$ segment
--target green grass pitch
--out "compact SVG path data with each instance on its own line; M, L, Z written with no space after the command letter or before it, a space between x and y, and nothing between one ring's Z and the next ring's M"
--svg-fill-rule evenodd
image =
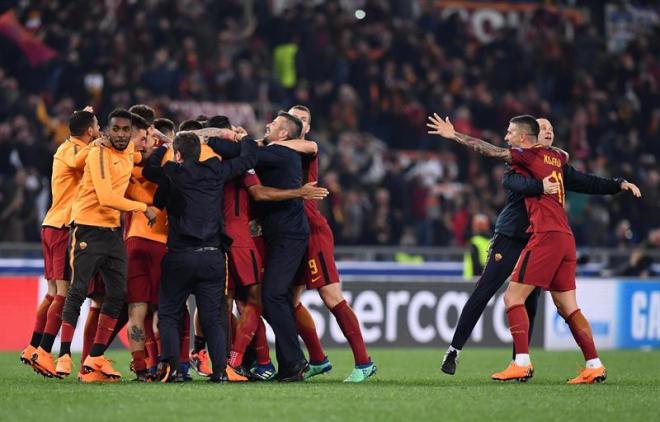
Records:
M368 421L401 420L411 422L419 420L496 420L507 421L524 420L583 421L587 420L638 421L657 420L660 388L660 351L613 351L600 354L610 374L605 384L597 385L565 386L565 380L576 374L583 357L577 352L561 352L531 351L537 375L528 383L500 383L489 380L490 373L503 369L510 359L510 351L503 349L467 349L462 355L456 376L447 376L438 370L443 351L430 349L373 349L369 351L379 368L378 374L364 384L350 385L341 383L352 367L352 356L349 349L327 351L334 366L333 372L303 383L291 384L261 383L212 385L197 377L192 383L164 385L132 383L128 369L129 353L115 350L109 354L126 378L120 384L82 385L72 378L66 380L44 379L19 362L18 353L0 352L0 421L117 421L184 420L243 421L247 420L274 421Z

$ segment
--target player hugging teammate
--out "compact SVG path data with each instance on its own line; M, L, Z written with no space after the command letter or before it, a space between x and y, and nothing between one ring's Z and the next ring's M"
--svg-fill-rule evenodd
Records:
M442 371L449 374L455 373L458 354L488 301L511 273L511 279L504 296L509 324L514 346L513 360L505 370L491 375L492 379L502 381L514 380L527 381L535 374L529 354L530 318L535 312L539 288L549 291L560 315L564 318L585 359L585 366L576 377L568 381L569 384L588 384L605 381L607 373L597 354L590 325L578 306L575 293L576 252L575 241L564 210L566 181L573 190L588 193L612 194L629 189L637 198L642 195L636 186L622 179L607 180L590 175L580 175L568 165L568 154L562 150L551 146L554 136L550 122L546 119L537 119L528 115L517 116L510 120L505 139L511 148L503 148L455 131L450 121L435 114L429 117L429 134L438 135L464 145L485 156L502 160L511 166L512 172L530 180L508 181L507 189L521 196L509 195L509 203L501 215L502 220L492 244L493 250L507 259L488 261L482 277L461 315L455 336L443 360ZM528 240L520 234L519 226L527 226ZM514 212L515 202L526 206ZM529 221L523 215L525 210Z

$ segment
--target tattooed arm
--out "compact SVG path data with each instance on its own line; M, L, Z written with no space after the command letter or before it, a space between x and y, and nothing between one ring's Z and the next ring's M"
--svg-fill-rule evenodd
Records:
M496 146L480 139L456 132L453 139L457 142L466 146L484 156L493 158L510 163L512 162L511 153L509 149Z
M431 122L426 125L432 129L427 132L433 135L438 135L455 141L460 144L464 145L482 155L510 163L512 161L510 149L496 146L480 139L469 136L455 131L453 125L447 117L444 121L436 113L428 118Z

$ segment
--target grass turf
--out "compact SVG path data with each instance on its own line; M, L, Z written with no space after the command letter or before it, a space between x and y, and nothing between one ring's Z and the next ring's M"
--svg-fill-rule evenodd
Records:
M72 377L66 380L44 379L19 362L17 352L0 352L0 421L9 421L140 420L294 420L360 420L517 420L628 420L648 421L656 418L660 383L660 352L624 351L603 352L601 356L610 373L605 384L572 386L563 383L575 374L583 359L578 352L559 352L531 351L537 374L529 383L500 383L489 380L490 373L503 369L510 358L510 350L471 348L463 352L456 376L448 376L438 371L442 351L429 349L371 349L371 355L380 369L376 376L361 385L348 385L341 382L353 367L350 350L328 350L334 368L332 372L303 383L292 384L262 383L211 385L200 379L184 384L137 384L129 381L129 353L114 351L108 354L127 378L119 384L82 385Z

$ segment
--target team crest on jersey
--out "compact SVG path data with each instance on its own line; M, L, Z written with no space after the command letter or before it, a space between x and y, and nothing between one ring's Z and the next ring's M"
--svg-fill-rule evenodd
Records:
M501 261L503 256L501 255L503 254L497 253L495 255L495 261L497 262Z
M86 249L87 245L88 246L86 242L80 242L79 244L79 248L82 250Z

